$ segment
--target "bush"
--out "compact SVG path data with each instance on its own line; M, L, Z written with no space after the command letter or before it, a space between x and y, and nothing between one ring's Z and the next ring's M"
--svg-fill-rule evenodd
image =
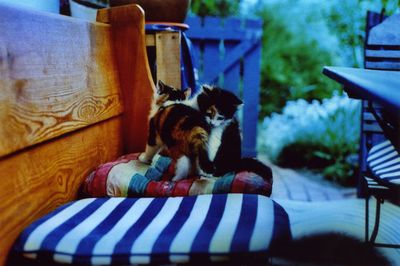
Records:
M289 12L288 9L294 9L289 2L280 2L280 3L266 5L256 13L263 19L263 51L261 63L261 100L260 117L267 116L274 112L280 112L288 100L294 100L302 98L308 101L315 99L330 98L334 90L340 90L339 86L329 79L320 73L324 65L333 65L333 52L322 45L321 44L326 35L316 37L311 36L312 29L317 30L317 22L313 23L312 20L319 20L314 15L306 18L304 14L297 16L295 11ZM296 16L296 20L292 17Z
M302 99L294 101L289 101L283 109L282 114L273 113L271 117L266 117L262 123L259 134L259 149L268 155L271 160L281 166L297 168L307 167L311 169L319 169L325 177L344 185L352 185L355 179L350 178L356 173L357 161L357 157L360 129L360 105L359 101L350 99L345 95L340 95L336 92L332 98L319 101L315 100L310 103Z
M203 17L206 16L217 16L224 17L228 16L237 15L239 11L240 1L234 0L191 0L191 12L198 15Z

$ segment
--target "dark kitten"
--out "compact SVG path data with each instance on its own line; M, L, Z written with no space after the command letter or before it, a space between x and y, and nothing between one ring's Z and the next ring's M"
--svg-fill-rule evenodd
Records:
M153 96L154 99L152 108L156 111L162 106L166 106L166 105L175 103L179 101L183 101L188 99L189 98L191 94L191 90L190 88L182 89L178 89L163 83L160 79L157 83L157 90L155 94Z
M240 127L235 115L239 107L243 102L234 94L228 91L215 86L202 85L202 91L193 98L190 104L206 116L206 120L210 123L212 127L209 139L209 157L213 161L215 168L214 176L221 176L229 172L235 172L248 171L253 172L261 176L266 180L270 181L272 178L272 172L269 167L254 158L241 158L241 132Z
M191 93L191 89L190 88L182 89L178 89L163 83L160 79L157 84L157 91L159 103L159 106L168 101L183 101L188 99Z

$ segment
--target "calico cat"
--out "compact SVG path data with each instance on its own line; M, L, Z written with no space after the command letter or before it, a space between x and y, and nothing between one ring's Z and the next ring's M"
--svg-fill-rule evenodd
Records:
M203 85L200 92L190 100L185 102L187 104L198 110L205 116L207 121L211 126L211 133L209 139L209 150L208 152L210 160L212 160L215 167L214 176L222 176L229 172L233 172L237 173L243 171L248 171L258 174L266 180L272 181L272 172L270 168L261 162L254 158L242 158L241 151L241 132L238 121L235 117L235 113L243 103L236 95L228 91L215 86Z
M202 114L198 111L187 105L175 102L187 97L187 94L176 93L172 87L167 86L161 82L158 82L158 94L153 104L153 109L149 124L149 134L148 141L145 152L139 156L139 160L145 163L149 163L157 152L159 152L162 148L166 148L170 157L176 160L176 166L175 175L172 180L177 181L203 171L208 174L212 174L214 170L213 164L208 157L208 139L211 128Z
M153 95L153 99L150 112L149 119L150 131L153 132L152 126L152 122L153 118L157 112L161 108L179 101L183 101L187 99L190 95L191 91L189 87L186 91L179 89L177 89L165 84L159 79L156 86L156 90ZM142 163L150 164L155 154L161 150L161 147L147 145L144 153L140 154L139 159Z

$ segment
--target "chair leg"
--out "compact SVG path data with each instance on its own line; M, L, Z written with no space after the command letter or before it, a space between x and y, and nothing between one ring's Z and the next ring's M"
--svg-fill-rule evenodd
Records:
M373 244L374 244L378 233L380 220L380 212L381 204L383 203L383 199L377 197L376 200L376 206L375 223L374 228L370 239L370 243Z

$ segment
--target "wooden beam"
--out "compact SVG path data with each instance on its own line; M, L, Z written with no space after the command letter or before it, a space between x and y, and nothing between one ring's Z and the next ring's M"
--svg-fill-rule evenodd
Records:
M146 46L156 46L155 34L146 34Z
M181 88L181 77L180 56L180 52L181 36L179 32L156 32L156 54L157 74L157 79L161 80L165 83L177 88Z
M147 140L148 128L148 119L153 93L155 90L148 62L145 41L145 28L144 13L141 7L137 5L127 5L105 9L98 10L97 22L101 22L110 23L111 27L113 48L119 72L119 79L123 97L124 105L124 121L123 125L125 152L143 151Z

